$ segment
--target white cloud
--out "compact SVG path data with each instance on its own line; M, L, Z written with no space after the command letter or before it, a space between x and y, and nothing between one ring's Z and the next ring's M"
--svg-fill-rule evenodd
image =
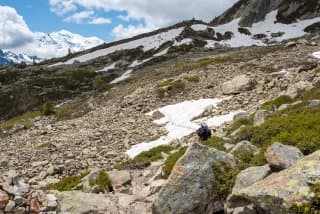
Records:
M61 16L70 12L77 10L77 8L73 2L73 0L62 0L64 1L58 0L49 0L50 5L52 5L51 11L60 16Z
M75 23L78 24L83 23L88 19L94 14L94 11L81 11L83 12L76 13L64 19L65 22Z
M113 35L115 36L116 40L118 40L131 37L136 35L151 31L152 29L153 28L146 27L142 25L135 26L131 25L130 25L127 27L125 27L121 24L117 26L112 30Z
M10 7L4 6L0 6L0 49L5 49L18 47L24 45L24 44L32 41L33 39L33 34L28 27L25 22L22 16L19 15L15 9Z
M140 32L144 32L147 30L152 30L182 21L182 20L194 18L209 21L221 13L238 0L199 0L195 1L175 0L163 0L159 1L139 0L89 0L70 0L75 7L82 7L88 10L104 9L106 12L113 10L126 13L126 16L121 15L117 17L124 21L137 20L144 20L145 24L144 26L131 26L125 27L121 25L116 26L112 31L117 39L133 35ZM54 8L66 0L50 0L50 4ZM66 6L70 8L70 5Z
M89 20L89 24L107 24L111 23L111 20L106 18L100 17L96 17L98 18L92 18L92 19L90 22Z
M237 0L199 0L195 1L175 0L148 1L146 0L103 0L72 0L74 7L80 6L90 10L101 9L108 11L112 10L126 12L128 18L137 20L144 19L147 26L162 27L186 19L195 18L207 21L211 20L233 4ZM53 8L65 1L66 0L50 0L50 3Z
M94 15L94 11L90 10L91 11L82 11L74 14L65 18L64 21L66 22L80 24L85 24L83 23L90 24L107 24L111 23L111 20L103 17L95 17Z

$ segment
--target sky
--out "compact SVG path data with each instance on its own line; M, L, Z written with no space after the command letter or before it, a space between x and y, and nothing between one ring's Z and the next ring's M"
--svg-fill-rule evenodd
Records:
M87 37L97 37L107 42L122 39L170 25L188 19L194 18L209 21L224 11L233 4L236 0L165 0L0 0L0 49L15 49L33 41L35 32L42 32L49 33L59 31L63 29Z

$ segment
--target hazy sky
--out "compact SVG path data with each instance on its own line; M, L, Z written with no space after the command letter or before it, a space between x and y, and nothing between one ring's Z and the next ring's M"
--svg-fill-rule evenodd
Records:
M128 37L141 33L169 25L187 19L195 18L207 21L218 15L233 4L237 0L199 0L195 1L177 0L0 0L0 49L9 49L18 47L32 41L33 32L44 32L48 33L64 29L85 36L95 36L107 41L111 41Z

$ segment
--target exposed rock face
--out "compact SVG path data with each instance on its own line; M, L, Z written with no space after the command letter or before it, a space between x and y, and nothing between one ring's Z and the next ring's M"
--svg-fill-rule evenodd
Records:
M320 150L314 153L301 159L293 166L278 173L275 173L267 177L263 180L259 181L248 187L234 191L228 199L226 206L227 210L227 213L234 213L235 210L240 207L254 206L256 213L264 213L281 214L290 213L290 208L297 202L310 202L310 200L313 195L310 190L310 185L320 182Z
M197 144L193 144L187 151L185 155L177 162L168 180L168 183L163 188L158 197L153 204L153 214L172 213L178 214L189 213L212 213L214 209L215 203L213 199L213 192L215 188L214 183L214 173L212 166L214 164L228 164L234 167L236 162L232 156L214 149L208 149L207 147Z
M214 19L210 24L218 25L227 23L237 18L241 18L240 21L240 26L245 27L250 27L254 23L264 20L267 14L274 10L278 9L277 20L280 22L288 24L294 22L298 20L303 20L312 18L316 17L320 15L320 0L294 0L290 1L284 0L241 0L236 3L228 10L220 16Z
M224 83L223 82L222 88L223 94L228 95L232 94L236 94L253 89L256 83L245 75L239 75L237 76L236 76L231 80Z
M299 159L303 157L303 155L301 151L295 147L289 146L284 145L280 143L274 143L274 144L270 146L267 150L265 154L265 157L271 167L278 169L284 169L288 168L296 163Z
M235 184L233 188L233 192L236 192L240 190L241 189L248 187L257 182L262 180L266 177L272 172L268 164L263 166L254 167L250 167L240 172L237 176L237 178Z

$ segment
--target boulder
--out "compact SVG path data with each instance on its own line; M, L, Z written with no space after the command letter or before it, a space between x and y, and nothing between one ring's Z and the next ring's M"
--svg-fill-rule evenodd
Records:
M237 94L246 91L251 90L255 87L256 83L256 82L252 80L245 75L239 75L237 76L236 76L231 80L224 83L223 82L222 88L223 94L228 95L233 94Z
M236 208L242 207L253 206L257 213L283 214L292 213L291 209L294 204L302 202L310 203L314 195L311 189L311 185L320 182L320 150L299 160L294 166L276 173L274 173L262 180L257 182L250 186L236 191L229 196L225 206L227 213L235 213Z
M254 116L254 126L259 126L263 124L265 122L268 115L269 114L268 111L264 110L260 110L256 111L256 112Z
M79 191L69 191L63 192L53 191L54 195L56 195L61 213L76 213L80 214L91 213L108 213L108 203L109 203L107 199L104 195L100 194L86 193Z
M290 85L288 89L287 90L286 95L290 96L292 98L296 98L300 93L304 91L308 91L312 89L314 87L312 83L307 81L300 81L293 85Z
M275 169L280 170L288 168L296 163L299 159L303 157L303 155L301 151L297 148L292 146L287 146L277 142L273 144L266 150L265 157L270 166Z
M238 143L235 146L229 153L238 158L239 157L244 154L253 153L253 154L257 154L259 151L259 150L256 146L252 144L248 141L242 141Z
M116 189L124 185L129 184L131 183L131 179L132 179L130 172L129 172L125 170L120 170L122 171L109 171L108 173L109 177L111 180L113 189Z
M309 106L312 107L320 106L320 100L316 99L317 100L309 100Z
M237 176L235 184L232 191L235 192L236 192L244 188L248 187L257 182L264 179L266 177L271 174L272 171L271 170L269 166L270 165L263 165L265 166L250 167L240 172Z
M213 169L213 164L222 165L227 165L231 167L236 167L236 161L232 156L220 151L195 143L192 145L175 165L170 176L169 176L167 184L163 187L158 196L153 203L152 208L154 214L171 213L179 214L188 213L213 213L217 207L215 205L220 203L214 199L215 181L215 173Z

